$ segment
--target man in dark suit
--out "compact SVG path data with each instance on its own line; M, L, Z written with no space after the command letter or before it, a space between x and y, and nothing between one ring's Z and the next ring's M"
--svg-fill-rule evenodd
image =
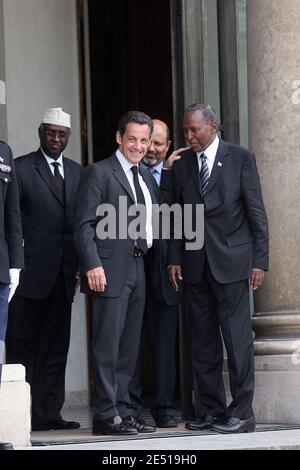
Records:
M158 189L153 177L145 170L139 168L139 163L146 153L149 145L153 126L151 118L143 113L131 110L121 118L116 136L119 147L115 154L103 161L90 165L83 174L78 195L76 233L76 243L79 255L82 277L81 290L90 296L92 308L92 354L94 383L93 398L93 434L129 435L138 433L153 432L155 429L134 417L128 387L135 368L139 348L145 301L145 287L144 256L152 244L152 203L156 201ZM144 216L140 222L140 231L134 229L134 215L137 203L143 210Z
M39 129L40 147L37 151L19 158L15 161L20 197L25 259L25 269L21 274L19 286L9 310L9 319L7 337L7 360L11 363L22 363L26 368L26 378L31 386L32 400L32 429L37 430L78 428L80 423L63 420L60 413L65 397L65 372L70 336L71 306L75 291L78 263L73 238L73 226L75 210L75 202L82 166L63 156L71 133L70 116L63 112L61 108L50 108L45 114Z
M209 428L222 433L235 433L255 431L255 421L252 406L254 387L254 368L252 334L249 301L249 279L252 290L256 289L263 283L264 271L268 269L268 227L254 155L244 148L220 140L217 134L218 126L216 114L210 105L196 103L185 110L183 129L191 149L181 155L171 171L164 170L161 187L170 202L179 202L183 208L187 204L192 204L194 225L196 220L196 206L204 204L204 244L202 249L186 246L186 240L172 240L169 248L169 276L174 287L178 289L178 279L184 279L186 313L189 318L192 360L198 390L204 413L199 420L185 424L187 429L196 430ZM225 394L222 376L223 350L220 328L227 352L232 403L226 408Z
M153 246L147 255L146 272L147 297L144 324L144 330L147 334L151 350L152 366L153 371L151 381L153 388L153 405L150 412L154 418L157 427L168 428L177 426L176 417L175 395L176 381L176 349L177 315L178 294L172 286L169 279L167 269L167 240L154 240ZM161 120L153 119L154 128L151 140L151 144L146 155L141 162L141 167L151 173L159 187L164 161L171 144L168 126ZM142 347L140 353L135 373L130 385L130 393L138 416L142 408L141 401L141 377Z
M19 281L19 274L24 265L23 249L22 244L22 232L18 190L15 168L12 153L10 149L4 142L0 141L0 261L0 359L0 384L5 347L5 338L7 326L8 314L8 304L13 296ZM10 443L0 443L0 450L9 450L14 449Z

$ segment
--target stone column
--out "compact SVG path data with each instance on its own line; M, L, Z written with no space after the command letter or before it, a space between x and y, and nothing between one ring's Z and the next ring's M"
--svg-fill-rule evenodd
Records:
M249 132L250 148L255 152L270 226L270 271L266 275L265 283L255 296L255 314L253 320L253 325L256 335L255 347L256 355L256 385L255 406L258 422L281 422L300 423L299 391L300 387L300 201L300 24L299 0L249 0L247 4L248 69L249 93Z
M184 98L185 106L195 102L203 102L205 99L205 69L206 65L205 48L205 16L203 0L182 0L182 24L183 46L183 60L184 68L183 72L184 78Z

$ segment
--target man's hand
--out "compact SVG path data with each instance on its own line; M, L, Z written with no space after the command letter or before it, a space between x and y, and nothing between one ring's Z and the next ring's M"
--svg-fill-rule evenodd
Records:
M105 273L104 269L101 267L90 269L86 274L88 280L88 284L90 289L96 292L104 292L105 289L107 285Z
M176 150L174 150L172 154L166 159L164 161L163 168L168 169L172 169L174 161L178 160L182 157L179 154L186 150L190 149L190 147L186 147L184 148L180 148Z
M11 300L17 288L19 283L20 269L16 268L12 268L10 269L9 270L10 281L9 288L9 292L8 303Z
M258 289L262 284L264 279L264 272L262 269L254 268L252 270L250 282L250 287L254 290Z
M178 286L178 281L182 281L183 280L181 266L179 265L173 265L168 268L168 270L169 278L172 285L175 290L178 291L179 287Z

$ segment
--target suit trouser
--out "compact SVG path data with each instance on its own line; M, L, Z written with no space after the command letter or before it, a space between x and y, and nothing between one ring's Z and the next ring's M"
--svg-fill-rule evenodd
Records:
M226 284L221 284L216 281L213 276L207 262L206 263L204 277L199 285L185 284L185 294L186 312L189 317L192 362L201 403L206 413L214 415L225 414L243 419L249 418L253 414L252 405L254 390L254 359L249 298L249 285L247 280ZM233 399L227 410L222 373L223 365L223 347L220 331L221 330L227 353L231 395Z
M8 303L9 289L9 285L0 282L0 383L1 381L2 366L4 361L5 343L5 339L7 326L8 316Z
M93 393L93 422L101 421L118 416L122 418L132 415L131 400L129 394L128 386L135 369L140 343L141 332L145 302L145 282L144 261L142 257L132 257L129 262L128 276L123 291L119 297L114 298L91 296L92 308L92 355L94 386Z
M49 296L42 300L30 299L14 296L10 304L7 337L7 363L22 363L26 369L26 380L31 385L32 405L32 424L41 424L60 417L60 411L63 405L65 397L65 372L70 339L71 303L67 300L64 278L61 270Z
M152 370L151 382L153 390L153 405L151 408L151 413L154 418L176 415L175 397L176 381L176 345L177 323L177 306L170 306L163 300L157 301L149 291L147 302L144 323L144 339L147 334L151 348ZM134 405L135 411L134 415L138 416L142 408L141 399L142 390L141 383L141 375L143 348L144 342L142 342L135 372L130 385L131 398Z

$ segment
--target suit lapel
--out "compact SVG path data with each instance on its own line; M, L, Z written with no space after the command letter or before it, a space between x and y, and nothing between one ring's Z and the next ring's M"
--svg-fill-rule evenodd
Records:
M73 170L68 160L63 157L64 170L65 190L65 197L66 205L67 205L70 199L73 187Z
M111 162L114 175L126 191L135 204L135 199L130 185L126 175L116 155L113 153ZM149 175L147 171L140 167L140 173L150 193L153 204L156 202L157 198L155 194L154 186L157 184L154 179L152 175Z
M51 191L58 201L64 206L64 202L60 197L56 189L54 177L52 173L46 160L40 150L39 149L36 153L35 163L36 169L39 174Z
M217 152L212 170L208 186L207 187L206 194L213 189L222 173L224 169L224 165L226 164L226 157L228 154L228 152L226 144L224 141L220 140L219 146Z
M157 196L155 193L155 189L153 188L157 187L157 192L158 190L158 186L155 179L152 175L148 173L148 171L141 167L139 167L139 170L142 177L150 193L152 203L156 203L157 201Z
M126 175L115 153L114 155L113 153L111 162L112 164L113 173L116 178L126 191L134 203L135 203L135 201L133 193L130 185Z

